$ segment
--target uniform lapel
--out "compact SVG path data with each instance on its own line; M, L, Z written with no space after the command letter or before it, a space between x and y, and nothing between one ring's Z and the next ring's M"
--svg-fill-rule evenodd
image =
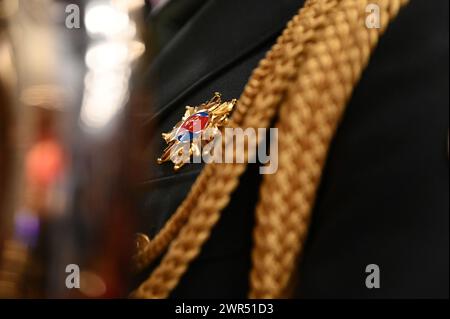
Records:
M303 4L304 0L247 0L243 1L231 0L209 0L201 9L177 34L167 46L163 49L147 71L146 83L156 89L156 103L150 121L161 119L182 99L193 90L206 81L232 65L232 64L281 31L287 22ZM229 12L234 13L231 19Z

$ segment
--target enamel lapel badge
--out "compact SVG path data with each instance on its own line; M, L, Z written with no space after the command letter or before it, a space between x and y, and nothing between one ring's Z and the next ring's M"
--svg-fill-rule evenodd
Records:
M175 172L188 162L192 156L200 156L202 145L207 143L214 139L215 135L219 133L219 129L227 124L229 116L236 104L237 100L233 100L229 102L222 102L220 93L215 93L213 98L209 101L198 106L194 107L187 106L186 111L182 119L170 132L161 134L167 145L161 157L157 159L159 164L169 161L173 161Z

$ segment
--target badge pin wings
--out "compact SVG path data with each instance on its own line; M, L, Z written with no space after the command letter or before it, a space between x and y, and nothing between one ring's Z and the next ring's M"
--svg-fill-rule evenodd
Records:
M161 134L167 145L162 155L157 161L160 164L171 161L174 165L175 172L189 162L192 156L200 156L200 150L203 145L209 143L219 133L219 129L227 125L228 119L238 100L234 99L229 102L222 102L221 93L215 93L213 98L209 101L198 106L194 107L187 106L186 111L182 119L170 132Z

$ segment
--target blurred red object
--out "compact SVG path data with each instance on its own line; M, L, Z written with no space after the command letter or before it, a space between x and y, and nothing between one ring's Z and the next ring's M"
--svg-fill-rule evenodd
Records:
M62 148L58 142L53 139L49 138L38 142L31 148L26 157L26 175L28 183L40 187L47 187L54 183L61 174L64 167L64 156Z

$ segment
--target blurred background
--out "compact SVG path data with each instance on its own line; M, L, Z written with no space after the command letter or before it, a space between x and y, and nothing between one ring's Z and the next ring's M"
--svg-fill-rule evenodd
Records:
M146 160L143 144L143 130L136 122L143 106L148 102L148 93L133 91L134 83L139 82L139 64L148 62L150 55L145 45L147 36L143 27L149 4L142 0L59 1L55 0L0 0L0 298L28 298L35 297L54 298L125 297L128 291L129 261L132 254L137 205L134 190L141 163ZM67 285L77 285L76 267L83 270L81 289L67 289Z

